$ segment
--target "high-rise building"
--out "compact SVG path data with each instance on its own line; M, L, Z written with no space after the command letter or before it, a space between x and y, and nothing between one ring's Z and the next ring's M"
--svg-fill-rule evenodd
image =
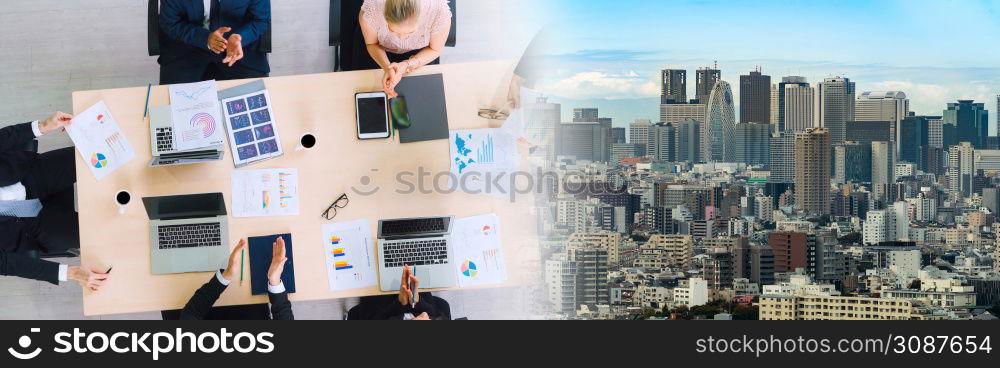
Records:
M838 183L864 183L871 182L872 164L871 145L866 146L856 142L850 141L847 141L834 147L835 164L834 175L834 180Z
M623 144L627 143L626 128L622 127L611 127L612 143L615 144Z
M774 183L789 184L795 182L795 134L787 132L775 132L770 139L770 155L769 164L770 172L769 183Z
M549 103L546 97L540 97L533 103L526 104L525 109L527 118L526 133L530 140L538 144L539 149L535 150L532 156L543 157L549 160L553 160L555 156L554 146L556 137L556 131L561 121L561 105L556 103Z
M703 68L699 68L696 72L696 98L699 104L708 104L709 96L714 88L716 83L721 80L721 71L716 67L705 67Z
M711 162L734 162L734 128L736 121L732 93L729 83L718 80L708 99L708 107L706 112L707 120L707 129L703 130L702 148L704 157Z
M759 68L748 75L740 75L740 114L739 123L746 123L751 122L760 123L770 123L771 107L771 77L767 75L763 75Z
M986 139L989 135L988 128L988 112L985 108L985 103L976 103L971 100L960 100L956 103L949 103L944 113L944 123L955 128L955 137L949 142L945 142L946 147L957 144L961 142L970 142L974 148L981 149L986 149Z
M855 114L854 121L885 121L890 122L890 131L891 141L895 142L894 151L897 156L900 154L900 146L899 125L908 114L909 110L909 101L904 93L899 91L889 91L887 92L865 92L858 96L855 105Z
M676 162L676 145L677 133L674 125L661 123L652 126L649 130L649 134L647 146L647 156L658 162Z
M621 162L624 158L636 157L636 145L632 144L613 144L611 154L611 162L616 164Z
M922 116L908 116L899 123L898 135L899 141L897 145L898 151L898 161L913 163L923 171L926 166L924 159L927 151L930 146L929 122L927 118Z
M855 83L848 78L836 77L825 79L817 88L818 109L817 114L818 126L829 130L831 144L839 144L845 140L847 121L855 121Z
M572 156L579 160L587 160L597 162L608 162L610 158L611 145L610 138L610 128L604 124L595 121L593 122L564 122L560 124L556 146L557 155L562 156Z
M795 204L798 209L808 214L830 214L830 205L831 143L830 130L823 128L812 128L800 133L796 133L795 140Z
M692 119L704 123L706 120L706 114L707 104L664 104L660 106L660 121L666 123L677 123L685 120L686 119Z
M892 147L889 142L883 142L877 141L871 143L871 178L873 193L875 199L884 200L890 195L890 186L895 183L895 163Z
M753 165L768 166L770 162L770 139L772 132L772 125L768 123L743 123L735 125L734 138L735 150L734 155L735 162Z
M798 268L807 268L807 254L808 246L807 242L810 237L804 233L796 232L776 231L768 234L767 239L767 244L773 249L774 265L774 272L793 272Z
M846 131L845 140L859 143L863 145L870 145L872 142L879 141L889 142L893 140L891 127L892 123L887 121L853 121L846 124Z
M575 108L573 111L573 122L594 122L598 121L599 117L599 110L596 108Z
M629 126L629 138L628 143L633 144L635 147L636 155L641 157L646 155L649 134L649 130L652 125L651 121L647 119L637 119Z
M695 163L702 162L701 155L701 132L702 122L692 119L687 119L678 123L673 123L676 128L676 132L677 136L675 140L676 148L675 159L679 162L688 162Z
M772 114L777 114L777 130L797 132L813 127L815 123L814 105L815 89L810 86L805 77L797 76L783 77L781 82L777 86L777 112L772 112Z
M910 225L909 210L907 202L896 202L885 209L879 210L868 211L866 219L863 225L863 243L872 245L884 242L909 240L909 229Z
M608 250L599 246L587 244L567 245L567 259L574 263L575 275L575 306L586 305L592 306L608 304L610 297L607 278L608 270Z
M681 270L686 270L690 268L693 255L694 238L690 235L657 234L651 236L644 246L663 250L663 254L665 258L664 262L665 266Z
M771 91L770 106L771 115L770 113L770 123L776 127L779 127L779 99L778 84L772 84L770 87Z
M951 194L963 197L968 197L972 195L973 191L973 181L975 173L974 158L975 149L970 142L964 142L950 147L948 152L949 156L947 173L948 175L949 187Z
M667 69L661 71L661 104L680 104L687 103L686 70Z

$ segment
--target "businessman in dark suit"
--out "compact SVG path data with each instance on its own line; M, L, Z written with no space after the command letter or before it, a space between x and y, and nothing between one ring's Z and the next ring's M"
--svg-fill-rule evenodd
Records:
M181 312L180 319L185 320L202 320L207 319L215 303L231 282L237 277L238 270L241 266L241 258L247 246L246 238L241 240L231 253L227 268L216 273L211 280L198 289ZM273 245L272 262L267 272L271 319L277 320L293 320L294 316L288 296L281 279L281 275L287 260L284 239L279 237Z
M61 282L72 280L77 282L83 287L96 292L108 279L109 275L105 272L94 270L89 270L83 267L62 265L57 263L0 250L0 276L12 276L43 281L58 285Z
M270 0L161 0L159 17L161 54L158 60L160 67L160 84L188 83L214 79L222 80L267 77L270 71L266 53L259 50L259 45L265 33L271 26Z

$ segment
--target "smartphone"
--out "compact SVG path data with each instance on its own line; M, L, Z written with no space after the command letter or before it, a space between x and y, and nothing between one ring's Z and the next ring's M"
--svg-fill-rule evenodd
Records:
M388 100L385 92L356 93L357 128L359 139L383 139L390 137L390 120L388 110Z

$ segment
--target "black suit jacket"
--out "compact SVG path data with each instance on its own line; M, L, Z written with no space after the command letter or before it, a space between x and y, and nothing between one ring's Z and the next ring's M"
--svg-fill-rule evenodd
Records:
M266 53L259 51L259 43L271 25L270 0L225 0L220 2L220 14L209 22L209 31L203 27L205 16L204 2L200 0L161 0L160 16L159 16L161 55L158 60L162 66L180 58L199 56L208 56L220 62L226 54L216 55L208 50L207 41L210 33L223 26L232 28L232 32L223 36L227 37L232 33L241 34L244 57L239 63L264 73L270 72Z
M180 320L203 320L207 318L217 300L227 287L221 283L214 274L211 280L198 289L182 310ZM271 318L275 320L294 320L294 316L288 296L286 291L286 293L277 294L269 293L269 298L271 306Z
M22 182L23 182L34 161L37 157L37 153L25 150L27 146L35 137L31 127L31 123L24 123L5 127L0 130L0 188ZM0 250L15 251L21 241L18 237L21 232L22 223L16 218L0 216Z
M0 249L0 275L5 276L13 276L49 282L53 284L59 284L58 276L59 270L59 264L54 262L47 261L5 251L6 250Z

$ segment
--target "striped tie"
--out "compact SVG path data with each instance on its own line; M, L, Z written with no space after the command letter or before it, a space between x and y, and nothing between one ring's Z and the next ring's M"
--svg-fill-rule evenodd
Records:
M42 209L42 203L37 199L33 199L29 200L22 200L0 201L0 217L10 217L29 218L36 217Z

